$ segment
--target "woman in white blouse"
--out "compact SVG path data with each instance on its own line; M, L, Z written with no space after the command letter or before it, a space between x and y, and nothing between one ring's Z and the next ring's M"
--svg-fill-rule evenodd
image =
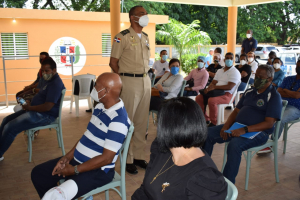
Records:
M248 65L252 66L251 67L251 71L252 71L250 78L249 83L251 86L254 82L255 74L258 67L258 63L255 60L255 56L254 52L251 52L251 51L247 53L248 59Z
M165 73L161 78L154 86L152 89L152 94L150 104L150 110L158 110L161 104L164 100L173 98L178 96L179 93L183 82L183 76L179 73L180 65L180 61L177 59L172 58L169 62L169 64L170 72Z

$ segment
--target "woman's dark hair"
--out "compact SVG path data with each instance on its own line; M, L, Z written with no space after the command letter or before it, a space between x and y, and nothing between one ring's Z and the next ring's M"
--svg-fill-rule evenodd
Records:
M276 52L272 51L269 53L269 56L271 56L275 55L276 57Z
M222 49L219 47L218 46L215 50L216 52L222 54Z
M244 53L240 55L240 59L242 56L246 57L246 61L248 61L248 57L247 54Z
M49 57L49 54L46 52L40 52L40 55L46 55L44 56Z
M274 58L274 59L272 63L272 66L275 60L280 60L282 66L283 65L284 65L283 61L278 57Z
M169 62L169 67L171 67L171 64L175 62L178 62L180 67L180 61L178 59L174 58L172 58Z
M179 97L177 98L173 98L169 100L164 101L158 112L157 135L157 140L161 151L164 152L168 151L170 148L181 147L187 148L196 147L202 147L206 139L207 135L207 128L204 115L200 107L196 102L189 98L183 97Z
M43 65L49 64L52 71L53 70L57 68L55 61L50 57L45 58L42 62L42 66Z

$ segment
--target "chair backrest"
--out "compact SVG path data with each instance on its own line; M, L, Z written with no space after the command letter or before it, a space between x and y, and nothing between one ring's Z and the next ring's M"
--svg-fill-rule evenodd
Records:
M152 79L151 82L151 87L155 86L154 85L155 80L156 78L156 74L153 73Z
M227 191L227 195L225 199L226 200L236 200L238 195L238 191L235 185L225 177L224 176L225 182L226 180L228 186Z
M183 95L186 84L187 81L185 80L183 80L180 92L179 91L178 97L182 97Z
M275 142L279 141L278 140L278 136L281 122L281 120L280 120L276 122L274 130L272 134L272 137ZM282 104L281 119L282 119L284 112L288 103L288 101L286 100L282 100Z
M237 91L239 86L241 82L238 82L234 91L230 100L229 104L232 104L236 97Z
M88 96L90 95L91 83L93 81L96 79L96 76L91 74L86 74L82 75L78 75L73 77L73 91L75 91L75 82L78 81L79 85L79 96Z
M248 89L249 82L250 80L250 76L249 78L246 85L244 90L243 91L239 91L243 93Z
M129 146L132 136L132 135L134 131L134 126L132 121L129 129L125 140L122 146L119 151L120 162L121 172L121 179L122 183L125 183L125 174L126 162Z
M59 114L58 119L61 120L62 107L65 94L66 90L67 89L63 89L61 93L61 96L59 110Z

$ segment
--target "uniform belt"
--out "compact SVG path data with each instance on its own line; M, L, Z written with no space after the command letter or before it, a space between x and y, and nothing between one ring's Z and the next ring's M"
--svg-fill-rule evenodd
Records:
M125 73L121 73L119 74L123 76L136 77L145 77L148 75L146 73L142 74L135 74Z

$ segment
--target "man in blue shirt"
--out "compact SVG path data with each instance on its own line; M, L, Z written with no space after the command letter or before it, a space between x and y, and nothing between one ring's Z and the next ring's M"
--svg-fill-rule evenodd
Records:
M283 100L287 100L288 104L282 117L280 126L278 138L280 137L284 127L285 123L298 119L300 116L300 61L297 62L296 71L297 75L293 76L289 76L285 78L284 79L280 86L279 85L278 91L281 96ZM267 153L271 152L271 148L266 148L262 150L257 153Z
M205 64L206 69L210 64L212 64L213 57L214 51L213 49L211 49L210 48L209 53L206 57Z
M122 87L122 82L119 75L115 73L103 73L97 79L96 84L91 93L91 98L98 103L95 108L93 114L85 132L78 142L74 146L65 156L54 159L36 166L32 171L31 176L32 181L41 199L76 199L96 188L104 185L112 181L115 171L115 163L118 157L119 151L127 135L131 122L129 118L123 102L119 97ZM63 176L66 181L57 187L57 183Z
M33 98L31 102L26 101L27 104L22 106L24 110L21 110L4 118L1 124L0 129L0 161L4 159L3 156L14 140L14 139L20 132L36 127L47 125L53 122L57 118L59 114L59 110L61 94L62 90L65 88L63 83L56 71L56 63L50 57L42 61L42 74L47 83Z
M258 43L256 39L253 38L253 32L252 30L248 30L246 36L247 34L247 39L245 39L242 43L242 47L241 54L245 53L246 54L251 51L254 52L255 52Z
M238 173L241 160L242 152L250 148L261 145L267 142L269 136L273 131L275 122L280 120L282 105L281 97L272 84L274 73L273 67L266 65L260 65L257 70L255 75L254 88L246 91L236 107L229 117L224 125L220 125L208 128L208 136L204 145L204 150L210 155L212 154L214 143L220 143L229 142L227 153L227 161L223 173L223 175L233 183L235 183L235 179ZM230 134L223 132L228 129L236 122L243 124L248 126L238 129L232 130ZM261 131L257 136L252 139L245 138L240 136L248 132L258 132Z

